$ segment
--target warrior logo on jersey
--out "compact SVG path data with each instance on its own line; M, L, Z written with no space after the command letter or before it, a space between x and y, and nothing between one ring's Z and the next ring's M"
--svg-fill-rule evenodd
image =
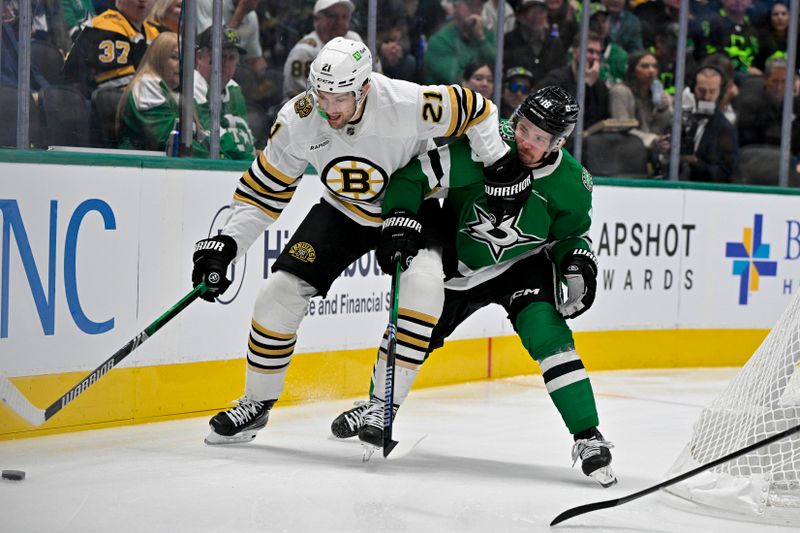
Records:
M591 193L593 189L593 179L591 175L586 168L582 168L582 181L586 189Z
M467 223L465 228L461 230L473 239L487 245L495 261L499 261L504 252L518 245L533 244L544 242L545 240L536 236L522 233L517 226L519 214L513 215L506 214L497 226L493 223L494 217L475 204L474 209L476 220Z
M303 262L312 263L316 260L316 252L312 245L306 242L298 242L293 244L289 250L289 255Z
M384 170L367 159L358 157L342 157L331 160L319 174L325 186L334 194L351 200L366 201L372 201L382 193L388 183L388 175Z
M302 118L306 117L310 114L313 109L313 104L311 100L308 95L305 95L294 102L294 109L297 114Z

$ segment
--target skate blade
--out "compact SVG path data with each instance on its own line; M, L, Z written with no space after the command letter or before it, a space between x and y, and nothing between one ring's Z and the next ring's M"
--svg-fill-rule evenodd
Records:
M256 437L257 431L255 430L249 430L230 436L224 436L218 434L212 430L204 440L205 444L210 445L220 445L235 444L249 442Z
M362 442L362 449L363 453L362 460L364 463L368 462L376 451L382 448L366 443Z
M332 432L331 433L330 438L334 440L342 441L350 439L358 436L358 432L351 434L341 434L337 435L336 433Z
M593 472L588 476L592 478L605 488L607 488L617 483L617 479L612 469L609 465L598 469Z

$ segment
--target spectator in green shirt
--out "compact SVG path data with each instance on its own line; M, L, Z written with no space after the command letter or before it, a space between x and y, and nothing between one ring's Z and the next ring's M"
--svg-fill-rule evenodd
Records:
M240 87L233 79L240 58L247 51L241 46L237 31L231 28L223 28L221 44L221 95L220 110L221 114L220 125L220 154L221 158L252 160L255 154L253 135L248 123L246 103ZM199 34L196 58L196 71L194 79L194 99L198 117L205 131L209 132L211 121L209 95L212 65L211 66L212 46L212 27Z
M610 86L618 82L622 81L625 75L628 61L628 52L620 45L612 41L609 36L611 25L611 21L608 10L604 4L600 3L592 3L590 11L590 31L597 33L603 40L603 50L599 76L599 80Z
M470 63L484 61L494 64L496 52L494 31L486 30L481 14L485 0L456 0L453 5L453 20L442 27L430 37L424 60L425 84L447 84L458 83L466 66Z
M176 33L166 32L159 35L149 47L136 74L123 93L117 113L117 120L119 135L119 148L145 150L164 151L170 141L170 134L176 127L180 114L177 90L180 84L180 58ZM208 157L208 148L201 140L202 131L196 119L191 126L195 134L192 148L194 157Z
M79 31L97 14L91 0L62 0L61 4L62 8L65 27L70 37L74 39Z

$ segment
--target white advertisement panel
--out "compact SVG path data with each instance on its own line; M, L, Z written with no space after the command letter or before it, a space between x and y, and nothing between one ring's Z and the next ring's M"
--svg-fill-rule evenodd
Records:
M598 330L672 328L677 326L681 290L690 284L696 256L692 249L696 227L691 221L684 222L684 191L672 189L642 189L615 187L595 187L593 194L593 223L590 233L599 265L597 299L592 309L574 322L577 330Z
M215 233L223 226L239 173L187 170L31 165L3 165L1 205L3 219L0 309L0 372L11 377L93 368L148 325L190 290L192 245L199 239ZM283 215L231 270L233 285L216 305L197 301L123 363L128 366L177 363L242 357L249 330L252 308L259 287L298 223L320 196L320 185L315 176L307 176ZM381 273L371 253L350 267L334 284L326 299L314 298L299 333L298 353L376 347L387 323L389 278ZM57 169L58 180L51 173Z
M702 290L687 291L681 300L680 327L707 327L706 323L719 328L767 328L772 326L800 285L800 195L759 195L705 191L688 191L686 198L686 212L695 214L702 231L698 231L698 260L696 281Z
M40 165L4 164L0 173L0 207L3 225L0 261L0 372L12 375L58 372L96 366L122 343L118 331L131 331L130 325L135 324L139 289L137 285L138 249L141 233L140 214L141 168L87 168Z
M111 167L4 164L0 165L0 371L9 377L92 369L189 291L193 242L217 232L223 224L239 172ZM572 323L578 331L693 328L770 328L800 281L800 202L798 196L655 188L598 186L594 191L594 221L591 234L600 265L598 296L593 310ZM234 283L216 305L197 301L124 362L127 366L178 363L243 357L253 303L260 285L299 221L318 199L321 186L315 176L306 176L288 209L231 271ZM387 321L389 278L379 272L371 253L350 267L335 283L326 299L315 298L299 333L297 353L376 347ZM479 338L513 333L502 309L493 305L464 323L453 338Z
M593 194L594 217L591 235L599 263L597 300L591 311L575 320L572 325L576 331L597 331L639 329L742 328L770 328L787 304L800 279L800 196L648 187L596 187Z

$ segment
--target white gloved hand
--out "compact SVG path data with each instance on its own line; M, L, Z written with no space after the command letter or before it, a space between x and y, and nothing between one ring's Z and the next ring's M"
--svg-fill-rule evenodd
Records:
M567 299L557 307L559 312L564 318L572 319L580 315L590 308L594 301L596 294L596 279L598 270L596 258L592 252L584 249L576 249L562 260L561 271L567 286Z

